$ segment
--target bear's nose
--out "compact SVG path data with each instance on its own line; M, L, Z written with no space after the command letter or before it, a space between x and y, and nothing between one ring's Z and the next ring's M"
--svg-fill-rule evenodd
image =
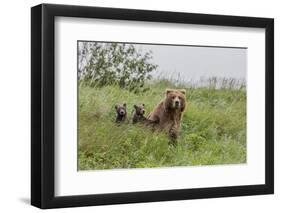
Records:
M142 110L143 115L145 112L145 110Z
M120 111L120 114L123 115L124 115L124 111Z
M175 104L178 105L179 103L178 99L177 101L176 99Z

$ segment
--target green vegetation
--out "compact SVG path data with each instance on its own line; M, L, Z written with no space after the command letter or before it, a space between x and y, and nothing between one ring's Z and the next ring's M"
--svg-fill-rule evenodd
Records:
M236 79L219 78L215 77L203 80L197 84L197 82L182 82L179 75L177 80L170 79L162 80L152 78L152 72L156 70L158 65L153 63L153 51L144 52L135 45L122 43L85 42L78 42L79 108L79 121L78 166L79 170L131 168L166 167L177 166L210 165L246 163L246 96L245 81L240 81ZM134 104L144 103L146 107L146 112L151 112L154 108L164 97L165 88L176 88L187 89L187 99L188 105L187 110L183 117L181 133L176 146L169 145L167 135L162 132L154 132L149 128L141 124L133 125L131 121ZM115 123L116 115L114 105L127 102L128 122L120 126Z
M160 167L183 166L228 164L246 163L246 92L244 86L238 89L223 87L220 89L214 87L196 88L187 88L187 93L188 107L183 117L181 134L176 147L168 145L168 137L163 132L153 132L148 128L144 126L131 124L131 118L134 104L142 103L146 103L146 112L151 112L156 105L164 98L164 92L166 88L177 88L172 82L163 80L155 82L149 86L149 90L137 93L122 88L118 85L108 85L101 87L90 87L86 85L80 84L79 89L79 148L78 152L79 156L79 160L78 165L80 170L128 168L139 168ZM127 124L116 125L115 120L115 104L127 102L127 107L129 120ZM178 88L185 88L184 86L178 84Z
M139 50L132 44L89 42L80 42L78 52L79 62L78 75L80 80L85 85L97 87L101 87L107 85L119 85L120 88L126 89L136 93L145 91L149 88L144 88L145 81L151 79L151 72L157 68L157 65L152 62L152 52L143 52Z

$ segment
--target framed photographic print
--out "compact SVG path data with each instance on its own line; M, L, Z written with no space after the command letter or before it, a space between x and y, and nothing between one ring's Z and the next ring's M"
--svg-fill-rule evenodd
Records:
M32 122L31 147L31 204L41 208L51 208L145 202L267 194L273 194L274 188L274 20L269 18L246 17L155 11L43 4L31 8L31 98Z

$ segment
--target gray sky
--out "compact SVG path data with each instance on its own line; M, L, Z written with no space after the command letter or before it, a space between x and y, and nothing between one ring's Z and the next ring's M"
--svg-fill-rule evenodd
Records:
M224 77L229 78L242 79L246 80L247 58L247 49L233 48L198 47L188 46L178 46L156 45L136 45L139 50L146 51L151 50L153 53L153 62L159 65L157 71L153 74L153 78L160 74L161 75L167 77L177 78L179 72L182 80L187 81L193 80L198 81L201 77L205 78L214 77Z

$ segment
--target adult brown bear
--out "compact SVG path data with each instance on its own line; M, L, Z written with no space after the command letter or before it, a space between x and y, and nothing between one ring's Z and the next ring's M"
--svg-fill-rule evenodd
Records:
M157 130L165 131L169 134L170 142L175 143L178 137L181 125L182 116L184 111L185 111L186 105L186 90L182 89L179 90L175 89L166 89L165 98L158 105L154 110L154 111L150 113L147 119L148 119L149 124L153 126L154 129L159 129Z

